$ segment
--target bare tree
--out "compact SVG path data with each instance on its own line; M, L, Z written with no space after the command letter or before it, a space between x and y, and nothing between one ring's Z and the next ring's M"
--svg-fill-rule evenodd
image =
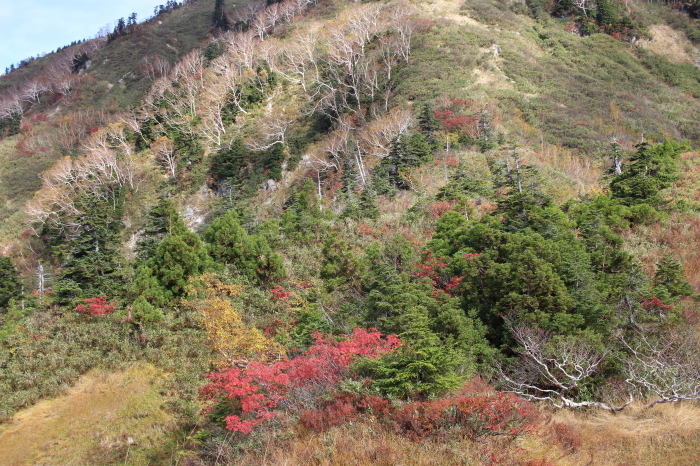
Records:
M75 87L80 81L80 76L73 74L68 73L62 75L53 81L54 89L59 93L65 96L69 96Z
M226 83L221 80L215 80L207 84L202 94L201 117L201 121L199 131L204 138L217 147L221 146L222 138L226 133L226 126L223 119L223 114L227 99L227 88Z
M281 76L293 83L301 85L305 93L309 93L314 84L319 82L320 74L318 65L316 37L311 31L302 31L295 34L291 39L289 44L282 44L277 41L269 41L269 62L272 69Z
M580 9L586 17L588 15L588 11L595 7L595 3L591 0L573 0L573 5Z
M22 116L24 112L23 100L22 99L17 91L12 91L5 94L0 101L0 118L7 118L13 115L18 115Z
M25 83L20 89L20 96L24 101L29 102L38 102L42 94L50 90L51 87L48 81L42 78L37 78L32 80Z
M410 108L402 107L396 107L385 115L378 118L368 125L368 128L359 136L364 152L377 157L382 158L389 156L393 142L404 134L415 125L413 114Z
M396 30L398 39L396 50L397 55L401 56L407 63L410 56L412 39L418 25L414 18L416 11L412 6L405 4L398 4L392 8L390 15L391 19L391 26Z
M245 143L248 148L252 150L259 151L265 150L277 144L284 144L286 141L288 130L296 120L298 116L297 111L293 110L275 108L265 116L261 118L258 125L260 129L260 133L256 136L246 138Z
M263 40L268 28L267 16L264 11L260 11L252 22L251 27L255 34L259 40Z
M175 178L177 174L177 159L175 151L175 146L173 141L165 136L162 136L152 143L151 148L159 165L163 167L171 178Z
M227 45L227 55L230 65L240 72L240 71L254 67L255 59L255 48L258 42L255 31L251 29L245 32L229 32L225 37Z
M620 411L633 401L632 394L626 403L617 407L597 401L574 401L573 395L598 369L609 351L580 338L570 337L553 338L551 333L544 330L521 326L515 327L511 326L511 333L520 346L520 357L516 363L506 371L500 366L499 373L507 390L529 400L547 401L559 408L597 407L611 411Z
M633 341L622 339L624 345L630 353L630 357L626 361L627 382L633 386L644 396L652 395L653 399L646 407L650 408L659 403L676 402L683 400L700 400L700 343L697 336L692 329L686 329L658 332L654 335L644 332L638 332Z
M159 78L167 75L171 67L169 61L161 55L157 53L153 53L143 57L139 63L139 73L153 81Z

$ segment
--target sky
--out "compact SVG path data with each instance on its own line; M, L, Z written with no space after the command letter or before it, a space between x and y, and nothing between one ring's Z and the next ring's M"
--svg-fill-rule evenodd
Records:
M0 0L0 75L12 64L16 65L25 58L51 52L58 48L77 40L93 38L101 27L108 25L113 28L115 21L122 17L126 19L132 12L137 12L137 21L141 22L153 15L154 7L159 4L165 4L167 0Z

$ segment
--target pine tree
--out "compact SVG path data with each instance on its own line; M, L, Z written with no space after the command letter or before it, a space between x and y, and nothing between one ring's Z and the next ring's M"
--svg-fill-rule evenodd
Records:
M136 246L136 251L140 260L144 261L153 257L155 251L160 243L167 234L172 234L173 230L180 231L185 228L172 200L161 197L156 205L149 210L146 219L146 223Z
M125 262L119 250L120 240L119 235L123 205L123 199L119 194L114 201L91 194L85 194L75 201L76 208L82 213L75 221L80 223L79 230L70 235L55 250L62 262L56 277L55 291L60 303L65 304L71 303L80 299L106 295L111 296L122 292L124 285L122 274L122 266Z
M396 273L388 263L377 262L376 251L367 253L375 258L372 267L373 279L367 289L368 293L362 303L367 312L365 318L367 322L388 333L397 333L404 344L397 350L377 360L360 362L356 367L361 374L372 377L374 387L382 392L393 396L404 397L414 394L438 394L457 387L464 378L473 372L475 357L486 349L482 328L460 310L459 300L441 292L436 293L431 285L425 281L413 281L406 273Z
M176 298L184 295L188 279L192 277L197 277L214 268L214 263L207 253L207 249L198 235L186 229L174 228L173 233L166 236L156 250L154 256L146 264L144 274L150 269L158 284L166 292L162 295L166 300L171 297ZM153 290L156 295L159 290L154 285Z
M210 254L215 260L232 266L242 275L252 280L264 282L285 276L282 260L278 253L273 251L264 236L258 235L249 235L241 225L237 213L231 209L223 216L216 219L207 230L204 235Z
M308 179L301 188L292 192L284 206L284 213L281 219L281 227L285 235L289 238L293 238L307 242L319 238L324 229L321 223L322 212L319 206L315 185L312 179Z
M433 106L426 102L420 105L418 117L418 128L430 148L431 152L433 152L440 149L441 144L436 133L440 130L441 123L435 116Z
M566 217L560 209L552 204L551 198L542 191L538 172L535 168L522 162L515 148L513 148L511 153L504 161L496 172L495 186L508 189L498 201L498 208L495 215L504 217L503 229L513 232L523 231L528 228L550 238L555 237L563 230L569 227Z
M0 308L6 307L10 300L20 295L21 291L21 284L19 280L19 273L16 269L11 259L7 257L0 257Z
M662 258L657 264L653 282L654 286L654 290L658 298L665 301L672 297L693 295L693 290L689 283L683 279L683 273L681 264L672 257L667 255Z
M661 190L670 186L679 179L678 160L681 152L689 149L687 145L681 145L671 140L654 146L644 143L637 145L637 151L630 156L630 160L622 174L613 179L610 186L612 197L627 205L647 204L653 207L659 207L665 203L660 194Z
M214 12L213 16L213 20L215 27L225 30L229 29L229 22L225 10L224 0L216 0Z

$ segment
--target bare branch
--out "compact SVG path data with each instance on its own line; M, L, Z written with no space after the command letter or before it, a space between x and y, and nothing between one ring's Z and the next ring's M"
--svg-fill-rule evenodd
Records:
M677 331L665 332L654 335L643 332L638 332L633 342L622 338L623 345L630 351L631 356L626 362L626 369L627 381L645 396L652 395L656 398L646 406L651 407L660 403L675 402L683 400L700 400L700 344L691 329L682 329Z
M530 400L547 401L560 408L597 407L611 411L621 411L633 401L632 394L626 403L620 406L612 406L606 403L595 401L575 401L570 393L581 387L597 370L607 355L607 350L603 350L583 339L571 337L554 339L551 333L544 330L521 326L515 327L511 327L512 335L521 346L519 361L507 371L500 367L498 369L508 391Z

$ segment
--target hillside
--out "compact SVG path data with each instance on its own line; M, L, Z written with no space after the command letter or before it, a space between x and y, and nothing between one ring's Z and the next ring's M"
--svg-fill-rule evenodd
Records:
M488 1L365 2L285 0L277 3L193 0L168 3L156 17L36 59L0 78L0 446L0 464L108 464L435 464L659 464L686 464L697 456L700 362L699 313L700 261L694 252L700 244L700 128L700 24L695 3ZM21 436L22 448L1 439ZM38 430L42 415L55 418Z

